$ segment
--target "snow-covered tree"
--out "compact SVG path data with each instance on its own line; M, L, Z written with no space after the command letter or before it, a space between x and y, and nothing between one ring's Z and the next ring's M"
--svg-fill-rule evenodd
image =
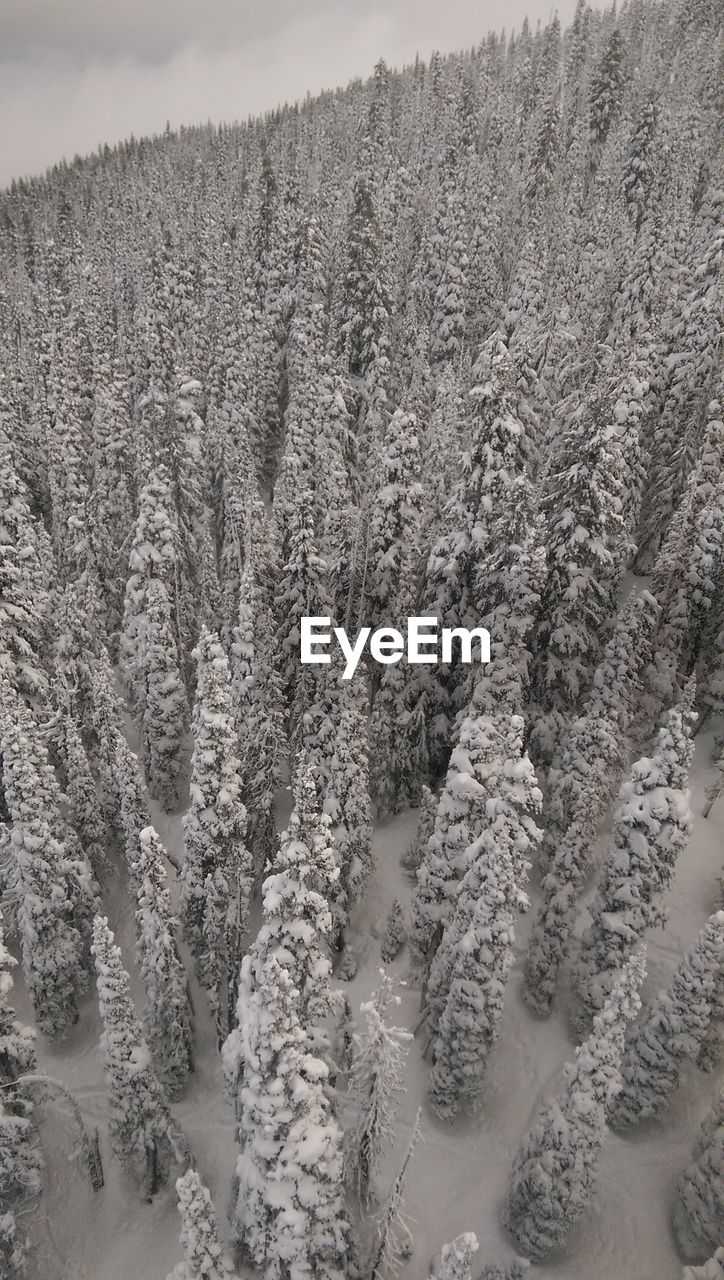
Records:
M485 784L489 762L499 754L500 738L492 720L467 717L462 724L459 739L450 759L445 782L436 810L434 828L417 872L417 884L413 900L410 939L419 957L428 967L440 940L464 871L465 852L481 832L484 823L488 794Z
M430 837L433 833L438 797L429 787L423 784L421 794L418 822L415 835L408 849L403 856L402 863L406 870L416 873L423 859L425 850Z
M399 1171L394 1179L385 1204L377 1220L377 1238L370 1264L371 1280L378 1280L387 1272L396 1272L403 1261L412 1255L412 1235L404 1209L405 1204L403 1190L407 1174L421 1131L421 1109L416 1115L412 1133Z
M20 938L23 975L33 1004L39 1029L52 1038L65 1035L78 1018L77 998L85 983L83 964L83 938L78 926L84 927L94 888L87 865L75 858L64 837L54 775L28 711L4 698L0 716L0 740L5 800L12 822L8 843L11 894L15 904L14 921Z
M367 1207L374 1193L373 1181L383 1155L390 1145L394 1131L395 1097L402 1089L402 1069L407 1050L404 1045L413 1038L410 1033L384 1021L390 1005L399 1005L401 999L393 995L393 983L383 969L380 973L381 979L370 1000L359 1006L365 1022L364 1032L354 1035L352 1068L349 1087L350 1096L357 1109L357 1117L349 1135L348 1155L350 1168L362 1203Z
M689 953L685 955L675 973L670 987L658 995L645 1010L643 1016L628 1036L621 1069L622 1086L609 1108L610 1123L617 1128L627 1127L647 1118L662 1115L678 1083L682 1061L696 1059L709 1026L717 1014L715 1003L717 979L724 962L724 910L711 917Z
M149 825L140 831L139 854L136 869L138 888L136 918L138 967L145 994L144 1025L147 1043L153 1056L155 1070L169 1098L174 1099L182 1090L189 1072L193 1067L193 1037L187 977L179 955L175 938L175 926L160 840L154 828Z
M372 838L372 817L369 790L369 751L366 718L366 689L358 672L351 681L337 684L339 694L332 752L329 758L329 779L324 790L323 809L331 819L337 859L340 870L339 891L335 896L335 914L339 926L344 924L350 903L362 897L373 863Z
M215 1209L209 1192L195 1169L191 1168L176 1181L177 1208L181 1219L180 1243L184 1261L179 1263L168 1276L167 1280L230 1280L232 1273L231 1264L220 1241Z
M644 973L643 955L634 956L627 964L602 1010L596 1015L591 1035L577 1050L576 1062L566 1067L564 1089L539 1115L514 1159L505 1223L527 1256L536 1261L543 1258L562 1241L585 1210L593 1192L600 1149L606 1137L606 1109L620 1085L620 1065L627 1022L636 1015L640 1004L638 993Z
M384 963L389 963L397 957L404 945L406 937L405 915L403 905L399 899L394 899L390 907L385 924L385 929L381 944L381 957Z
M103 824L99 810L97 788L75 717L71 710L67 708L63 721L63 749L64 753L65 791L69 807L71 821L90 866L96 876L107 864Z
M660 901L671 881L678 858L686 846L691 823L687 782L693 747L687 728L692 716L683 706L670 711L659 734L653 758L644 757L633 764L630 777L619 792L611 848L601 873L591 910L592 924L585 934L577 970L578 992L590 1013L601 1007L610 984L628 956L642 940L648 928L664 922L666 913Z
M207 905L204 892L207 877L219 873L224 878L230 918L223 934L226 951L222 990L216 993L217 1003L228 1012L226 983L237 969L247 925L252 872L251 857L245 843L247 816L241 797L241 782L236 754L236 736L232 713L229 662L216 636L203 628L195 654L197 662L197 685L192 724L194 743L191 766L191 802L183 821L184 859L181 874L180 913L185 935L196 961L202 967L210 934L204 930ZM207 973L220 966L205 967Z
M10 1280L19 1280L26 1275L26 1242L22 1229L22 1212L26 1205L41 1189L42 1158L36 1147L30 1109L13 1084L18 1077L35 1069L35 1036L32 1030L18 1021L9 1000L13 984L10 968L16 963L5 948L3 940L2 919L0 915L0 1153L0 1265Z
M677 1179L678 1198L674 1212L674 1227L681 1252L691 1261L705 1261L722 1238L724 1230L724 1166L721 1158L724 1141L724 1092L719 1092L704 1122L699 1140L694 1150L692 1163Z
M128 975L123 966L122 956L106 919L98 916L94 922L93 943L99 1004L103 1028L101 1047L110 1105L110 1129L114 1152L134 1173L142 1183L147 1197L152 1197L167 1180L171 1163L170 1119L167 1104L150 1061L150 1055L130 995Z
M156 577L170 588L174 582L177 548L177 532L172 515L169 477L164 468L160 467L151 472L141 494L139 511L130 556L131 573L126 587L119 653L120 665L125 685L134 708L143 711L143 637L146 621L148 584Z
M316 1275L322 1280L342 1280L347 1273L349 1234L343 1195L342 1133L334 1116L327 1091L328 1067L312 1052L309 1036L300 1022L301 996L283 962L284 953L257 948L243 959L237 1010L237 1028L223 1049L226 1079L234 1084L240 1152L237 1162L232 1220L234 1231L251 1260L271 1280L283 1280L294 1275Z
M524 890L531 853L541 835L531 815L540 809L541 797L530 760L522 754L523 718L512 717L506 738L501 735L499 763L490 767L485 825L481 835L466 849L464 874L432 965L427 989L428 1015L433 1031L433 1066L429 1085L434 1107L444 1115L453 1116L461 1106L479 1103L489 1053L497 1040L507 977L513 962L515 915L529 904Z
M238 752L244 797L249 815L248 842L257 866L262 868L272 856L275 838L273 808L275 793L281 784L281 765L286 749L282 684L277 667L274 626L267 595L253 568L247 564L240 582L238 624L234 630L230 658L232 707L238 734Z
M158 801L166 812L172 811L178 804L185 731L187 726L188 710L184 686L178 669L176 641L172 629L172 619L168 593L163 582L153 578L147 586L144 626L142 639L143 657L141 662L143 685L142 739L145 772L150 796Z
M479 1246L475 1233L469 1232L456 1237L451 1243L444 1245L441 1253L440 1264L429 1280L473 1280L473 1274L472 1270L474 1254L478 1251Z

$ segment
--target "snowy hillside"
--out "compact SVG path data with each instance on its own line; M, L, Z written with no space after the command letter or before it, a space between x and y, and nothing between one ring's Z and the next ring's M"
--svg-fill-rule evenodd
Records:
M397 71L379 62L371 79L238 126L195 128L105 150L0 194L0 1278L6 1280L535 1280L721 1280L724 1274L724 1177L721 1066L724 953L724 428L721 409L721 153L716 122L721 14L706 0L660 0L556 20ZM489 664L459 636L418 662L405 642L414 618L491 637ZM334 638L325 663L305 661L305 618L365 634L350 666Z

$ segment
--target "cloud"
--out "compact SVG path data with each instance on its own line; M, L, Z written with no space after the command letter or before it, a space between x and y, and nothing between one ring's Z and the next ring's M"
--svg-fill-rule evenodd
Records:
M240 119L370 73L380 55L393 65L412 60L417 52L427 58L433 47L448 50L474 45L490 27L519 25L528 6L521 0L383 0L189 0L129 0L108 6L96 0L3 0L2 41L0 48L0 135L3 139L0 173L0 187L15 177L40 172L59 160L95 150L99 145L163 130L165 126ZM562 19L570 17L575 0L560 5Z

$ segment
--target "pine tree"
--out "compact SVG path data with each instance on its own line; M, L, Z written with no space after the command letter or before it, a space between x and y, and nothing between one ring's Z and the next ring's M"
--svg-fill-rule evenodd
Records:
M190 807L183 820L184 842L184 861L181 873L180 913L185 935L195 960L207 974L220 966L203 964L209 935L205 936L205 919L207 908L204 892L206 878L220 872L225 881L230 917L224 940L227 962L222 989L215 994L216 1003L230 1015L227 997L238 962L247 925L252 872L251 858L244 839L247 819L246 810L241 798L241 785L232 712L229 662L217 637L203 628L195 654L197 665L197 684L193 718L193 747Z
M705 1120L699 1140L693 1154L693 1161L677 1180L678 1199L674 1211L674 1227L679 1247L686 1258L692 1261L705 1261L722 1238L724 1230L724 1176L722 1158L722 1149L724 1142L724 1092L715 1097L711 1110Z
M693 716L683 705L670 711L658 736L655 756L634 762L629 780L621 787L614 823L612 846L601 875L591 909L592 923L584 936L577 972L578 991L589 1013L601 1008L611 982L629 955L640 943L648 929L664 922L666 915L659 901L671 882L678 857L686 847L691 823L687 783L694 746L686 729Z
M283 693L276 660L274 628L270 607L252 566L247 565L241 578L238 623L234 630L230 661L232 707L238 735L238 751L244 798L249 815L248 842L257 867L263 867L272 856L275 842L275 831L273 809L275 794L281 784L281 765L286 751Z
M412 1252L412 1236L404 1210L403 1189L408 1169L414 1154L421 1128L421 1110L418 1109L411 1137L400 1169L394 1180L385 1205L377 1221L377 1240L371 1263L371 1280L379 1280L385 1272L398 1270L402 1261L408 1259Z
M416 873L422 862L429 839L433 832L438 798L435 792L423 784L421 791L421 797L418 821L415 836L408 849L403 856L402 864L406 870Z
M128 976L123 966L121 953L105 918L95 917L93 943L100 1011L104 1029L100 1040L110 1104L110 1130L114 1153L143 1183L145 1195L150 1199L168 1179L171 1157L169 1112L157 1078L150 1063L150 1057L130 995Z
M41 1190L42 1159L35 1145L31 1113L26 1102L20 1097L14 1083L18 1077L35 1069L34 1031L19 1022L10 1003L10 994L13 984L10 968L16 963L4 947L1 915L0 918L0 1153L0 1265L10 1280L19 1280L26 1275L26 1241L21 1232L21 1214L28 1200Z
M83 851L94 874L98 875L102 868L107 866L103 825L99 811L97 790L84 745L73 712L67 709L63 721L63 742L65 758L66 794L69 806L71 820Z
M54 775L27 711L4 698L0 726L5 799L12 823L8 844L16 926L21 940L22 970L40 1030L53 1039L65 1035L78 1018L77 995L84 985L83 940L76 923L83 926L94 888L87 867L73 857L64 841Z
M394 1129L395 1098L402 1088L402 1072L406 1051L405 1045L413 1036L402 1028L388 1025L385 1018L390 1005L399 1005L401 999L393 995L393 983L382 968L379 983L370 1000L359 1006L365 1021L365 1032L354 1035L352 1067L349 1088L350 1096L358 1110L356 1124L350 1135L348 1158L361 1202L368 1207L374 1192L373 1181L383 1155L391 1143Z
M715 998L716 983L724 958L724 910L711 917L691 950L680 963L668 990L660 993L646 1009L642 1018L629 1035L622 1063L622 1088L613 1100L609 1112L610 1123L616 1128L622 1128L663 1113L679 1081L681 1062L697 1058L712 1019L716 1017Z
M237 1161L235 1195L232 1218L235 1233L251 1259L270 1280L282 1280L294 1274L319 1276L321 1280L344 1280L350 1235L343 1199L342 1134L335 1119L326 1089L329 1068L311 1050L310 1038L300 1022L301 996L282 960L284 952L265 951L258 945L242 962L236 1030L224 1048L226 1079L235 1082L240 1154Z
M604 1008L595 1016L592 1034L577 1050L576 1063L566 1066L564 1090L542 1110L515 1157L505 1223L528 1256L535 1261L542 1259L563 1240L589 1203L593 1190L599 1153L606 1134L606 1109L620 1085L619 1071L626 1025L640 1007L638 992L644 975L643 956L633 956L620 976Z
M443 1246L439 1266L429 1280L473 1280L472 1269L473 1254L477 1253L479 1246L475 1233L469 1232L456 1237L451 1243Z
M138 894L136 915L138 967L145 994L144 1026L147 1043L151 1051L157 1076L171 1099L177 1097L183 1089L189 1071L193 1070L193 1037L187 977L179 955L175 938L175 924L163 860L163 850L158 836L152 825L141 829L139 855L136 867Z
M178 803L184 741L188 715L185 691L178 668L169 599L163 581L152 579L147 586L145 619L142 641L143 702L142 735L145 772L150 796L159 801L165 812L172 812Z
M176 1181L177 1206L181 1221L180 1243L184 1259L170 1274L167 1280L228 1280L232 1275L232 1269L219 1238L219 1233L214 1206L210 1194L195 1169L191 1168Z
M132 752L124 736L119 731L116 740L114 757L115 763L114 779L118 794L119 813L127 872L132 885L137 888L138 884L138 862L140 855L140 834L142 829L149 825L149 813L145 798L138 758Z
M43 664L43 652L49 597L47 574L49 569L42 561L42 541L28 504L27 492L13 465L10 442L0 429L0 584L0 670L10 678L18 693L31 696L47 692L47 677Z
M501 739L499 725L491 718L468 716L463 722L458 743L452 753L444 787L436 809L434 829L417 872L417 885L413 899L410 940L419 958L429 967L451 913L459 883L464 873L466 851L480 834L485 824L488 794L487 785L492 765L500 764Z
M120 665L125 685L134 708L143 713L143 675L142 664L144 649L143 638L146 617L148 584L152 578L158 578L169 587L173 583L177 556L177 532L171 513L171 499L168 475L163 468L158 468L150 474L141 494L139 511L130 556L131 573L126 588L119 654Z
M286 830L282 833L279 852L272 869L263 886L264 920L252 949L257 957L274 954L287 969L297 994L299 1016L307 1034L330 1012L332 1003L329 982L331 967L327 951L333 928L332 903L335 899L339 877L330 831L330 819L321 812L309 764L303 755L299 759L293 785L294 805Z
M427 993L430 1024L433 1028L433 1066L430 1079L430 1092L434 1107L443 1115L453 1116L461 1106L479 1104L489 1052L497 1040L507 977L513 962L514 925L517 912L529 905L524 889L530 854L541 834L530 814L540 809L541 797L529 759L522 755L523 718L512 717L505 738L501 732L500 759L490 770L486 823L481 835L466 849L465 871L430 971Z
M365 713L366 691L357 672L352 680L338 685L339 697L332 753L329 762L329 780L325 789L323 807L331 819L337 859L340 870L339 891L335 896L335 912L338 928L344 925L350 903L362 898L373 864L372 835L372 819L369 788L369 751Z

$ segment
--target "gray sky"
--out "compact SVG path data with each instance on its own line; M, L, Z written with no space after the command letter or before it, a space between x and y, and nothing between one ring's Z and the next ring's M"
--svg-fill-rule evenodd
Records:
M344 84L355 75L367 76L380 55L394 66L413 59L417 51L426 59L432 49L451 50L476 44L488 29L518 28L527 11L531 23L546 22L555 8L548 0L0 0L0 188L13 177L38 173L59 159L94 150L99 144L160 131L168 119L172 125L239 119L319 90ZM562 0L555 6L564 25L572 18L576 0Z

